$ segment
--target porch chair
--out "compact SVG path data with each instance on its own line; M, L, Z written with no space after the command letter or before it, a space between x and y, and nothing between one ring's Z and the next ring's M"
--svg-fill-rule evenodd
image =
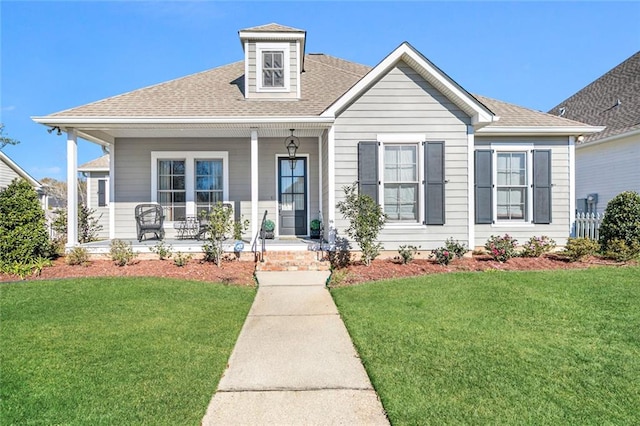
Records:
M139 242L142 240L146 233L154 233L157 239L163 240L164 236L164 228L163 230L164 215L163 208L158 204L140 204L135 207L135 215L137 227L137 238Z

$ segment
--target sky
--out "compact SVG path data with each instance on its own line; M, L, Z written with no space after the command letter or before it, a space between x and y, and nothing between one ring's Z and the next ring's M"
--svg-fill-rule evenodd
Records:
M445 2L423 1L281 2L259 1L22 1L0 0L1 39L0 120L5 126L4 135L22 141L19 145L5 147L3 151L37 180L45 177L66 180L66 137L47 133L47 128L32 121L30 117L46 115L244 59L237 30L274 22L307 31L306 53L323 53L373 67L406 40L469 92L546 112L640 50L640 2L555 2L461 1ZM100 146L81 140L78 145L78 163L82 164L101 155Z

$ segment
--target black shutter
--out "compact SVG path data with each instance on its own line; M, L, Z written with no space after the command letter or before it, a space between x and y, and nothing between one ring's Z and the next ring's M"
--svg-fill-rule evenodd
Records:
M533 192L533 222L539 224L550 224L552 215L551 172L551 150L533 150L533 182L532 186Z
M378 174L378 141L364 141L358 143L358 176L359 194L368 195L378 204L378 185L379 181Z
M101 179L99 180L98 181L98 207L102 207L106 206L106 180L102 179Z
M445 193L444 189L445 185L444 156L444 142L426 142L424 152L425 157L424 161L425 165L425 224L430 225L444 225L445 221Z
M492 150L475 150L475 224L491 224L493 220L492 209L493 205L492 198L493 188L492 177Z

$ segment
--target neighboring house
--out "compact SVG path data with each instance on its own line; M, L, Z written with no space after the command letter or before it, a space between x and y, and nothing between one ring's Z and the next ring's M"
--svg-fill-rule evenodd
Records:
M640 193L640 52L638 52L555 107L549 113L598 126L606 126L602 132L586 136L576 144L576 186L577 210L602 213L611 199L616 195L624 191L632 190Z
M109 148L111 158L109 194L110 238L136 238L135 204L150 202L164 206L167 235L171 238L174 222L208 209L217 201L233 202L236 215L250 220L249 237L256 238L264 211L276 223L275 236L309 236L309 223L321 214L327 232L333 229L343 237L348 224L335 206L344 198L343 187L358 182L360 190L381 204L389 219L378 238L389 251L409 243L427 249L439 247L450 236L473 247L482 246L490 235L509 233L522 241L534 235L547 235L564 245L574 221L574 140L602 129L469 93L408 43L403 43L373 68L322 54L305 53L306 31L272 24L239 31L245 60L42 117L33 117L36 122L67 131L68 174L76 173L78 136ZM297 149L290 162L287 146ZM69 236L69 245L77 244L75 236Z
M97 238L109 238L109 155L107 154L88 162L78 167L78 171L82 173L86 176L86 197L87 207L95 211L94 217L98 220L98 225L103 227L97 234Z
M14 179L23 179L29 183L37 192L42 208L46 210L47 202L47 197L44 189L41 183L35 179L8 157L4 152L0 151L0 191L8 187Z

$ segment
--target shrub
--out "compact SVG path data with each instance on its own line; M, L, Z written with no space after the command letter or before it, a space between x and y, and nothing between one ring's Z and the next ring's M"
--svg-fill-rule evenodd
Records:
M273 232L275 228L275 224L272 220L268 219L267 218L264 222L263 226L263 230L267 232Z
M611 241L616 240L623 240L628 250L634 250L634 248L640 246L640 194L632 191L626 191L619 194L609 201L605 210L605 214L599 229L599 242L604 252L613 251L609 246ZM619 247L619 243L614 244Z
M640 252L640 243L633 243L629 246L624 240L618 239L609 240L606 248L603 252L604 257L618 261L625 262L637 257Z
M96 212L94 209L90 209L83 204L78 204L78 242L84 243L96 241L98 232L102 230L103 226L99 224L99 220L102 214L96 218L95 216ZM54 212L56 216L52 224L52 228L58 235L58 239L66 240L67 230L67 209L59 209Z
M172 251L172 246L170 245L165 245L163 241L158 241L155 246L151 247L149 247L149 250L157 255L158 255L159 259L162 260L171 258L173 254Z
M485 244L485 248L492 257L495 260L499 262L505 262L516 255L516 250L517 240L507 234L503 236L496 236L492 235Z
M179 267L183 267L184 266L191 260L192 256L191 254L184 254L178 251L175 255L174 260L174 264Z
M86 249L82 247L73 247L67 254L65 260L66 264L71 265L85 265L89 263L89 257L88 253Z
M455 257L455 253L445 247L441 247L436 249L431 252L430 258L435 259L438 264L443 265L448 265L453 258Z
M208 223L206 228L208 236L207 241L203 244L204 260L214 262L219 268L223 253L223 242L232 231L233 224L231 215L233 211L225 206L221 203L216 203L211 209L207 217Z
M364 264L369 265L378 256L379 252L383 247L381 243L376 242L378 234L384 225L386 220L386 216L380 206L371 197L358 193L358 187L356 183L352 185L344 187L345 199L336 204L344 218L349 220L350 224L347 230L347 235L358 243L362 254L361 259Z
M563 254L567 256L573 262L581 260L586 257L595 255L599 251L600 247L597 241L586 238L568 238Z
M468 251L468 250L465 244L460 242L456 240L454 242L453 238L450 238L445 241L445 248L454 254L456 258L462 258Z
M398 253L399 253L399 257L403 264L406 264L412 261L418 252L419 247L418 247L411 245L401 245L403 246L399 246Z
M546 236L539 237L532 237L524 244L521 252L521 256L526 257L539 257L546 253L551 252L556 246L555 241Z
M110 248L110 252L111 258L117 266L124 266L130 263L137 255L133 251L131 243L126 242L121 240L116 239L111 241Z
M241 220L237 221L234 222L233 227L233 236L236 241L242 240L242 234L249 229L249 224L250 224L249 220L244 219L244 221L241 217Z
M18 263L29 264L41 257L47 258L51 256L53 251L46 226L45 215L39 201L36 191L23 179L15 179L9 186L0 192L0 263Z
M12 262L8 263L4 263L0 265L0 271L6 274L18 276L20 279L24 280L25 278L33 273L33 269L32 265L27 263L21 262Z

